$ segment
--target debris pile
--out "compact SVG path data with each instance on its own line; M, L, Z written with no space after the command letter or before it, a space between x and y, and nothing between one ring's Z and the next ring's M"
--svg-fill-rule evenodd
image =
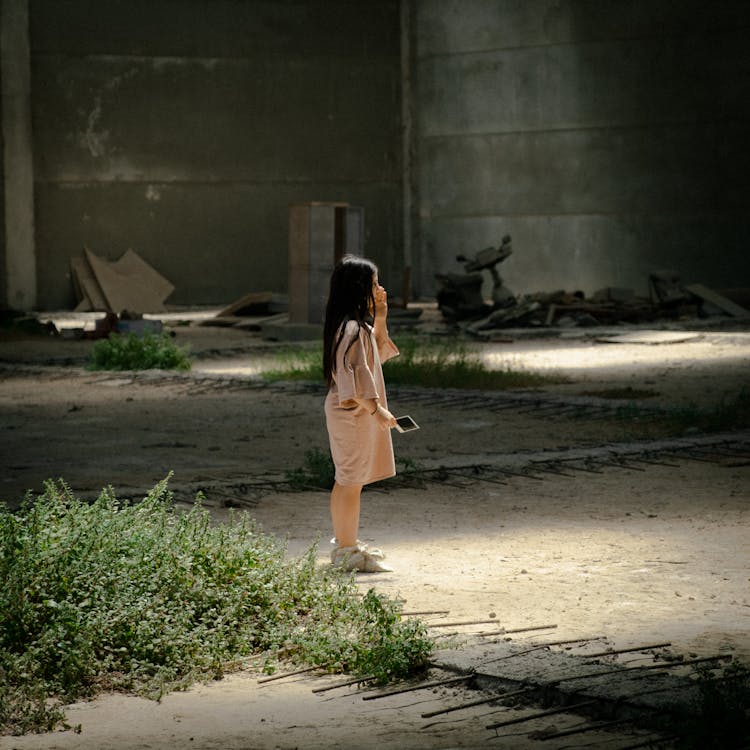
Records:
M489 247L478 252L473 260L457 255L457 260L464 263L467 274L435 274L440 286L437 293L438 306L445 320L480 338L487 338L493 329L536 326L581 327L623 323L638 324L664 319L681 319L722 315L750 321L750 311L741 304L750 294L748 290L729 290L723 294L700 284L683 285L678 273L672 270L654 271L649 275L649 297L638 296L632 288L604 287L588 297L581 291L570 292L563 290L514 296L507 290L495 267L512 253L510 236L505 236L498 248ZM492 278L492 299L486 301L481 294L483 280L481 271L489 271Z
M281 323L288 320L288 299L287 295L266 291L246 294L228 306L221 310L214 316L201 322L201 326L232 327L252 331L259 331L265 323Z
M84 247L84 256L71 257L72 278L78 301L75 312L100 311L119 314L123 311L129 311L136 314L166 312L165 300L174 292L174 285L131 249L127 250L117 261L107 261Z
M571 292L560 290L549 293L542 292L523 296L511 306L492 311L489 315L468 325L468 330L475 331L514 326L557 326L561 327L592 326L622 322L634 323L650 321L660 317L651 300L636 296L633 290L607 286L588 298L581 291Z

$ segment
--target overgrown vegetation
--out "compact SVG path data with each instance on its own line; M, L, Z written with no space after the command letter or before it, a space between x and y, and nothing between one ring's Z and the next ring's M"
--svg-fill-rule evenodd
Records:
M96 370L113 370L117 371L130 370L162 369L167 370L189 370L191 365L186 349L177 346L166 333L156 334L147 333L140 336L132 333L127 335L113 334L95 343L92 351L89 369Z
M549 383L564 382L562 377L509 368L499 370L489 369L482 360L478 351L458 339L442 339L438 341L411 337L399 337L398 346L401 354L383 365L387 384L417 385L433 387L495 390L534 387ZM262 373L266 380L322 380L322 349L299 348L286 350L277 356L277 365Z
M286 480L296 489L328 489L332 488L334 482L335 468L330 453L313 447L305 452L305 463L303 467L293 469L286 471Z
M323 489L330 490L333 486L335 474L335 467L329 451L324 451L317 448L313 448L306 451L304 465L287 471L285 475L286 481L295 489L301 490L310 489ZM408 458L396 458L396 465L405 473L418 471L420 466L412 459Z
M138 504L120 503L108 488L92 504L77 500L63 482L47 482L40 497L28 497L17 514L0 507L0 711L0 732L13 733L51 730L63 720L62 704L109 689L133 691L153 698L201 678L217 678L252 655L263 655L269 672L279 659L325 666L328 670L373 675L382 683L423 668L433 646L419 620L402 620L398 603L372 591L359 599L352 576L318 564L315 547L300 559L287 559L278 540L260 533L246 513L235 516L227 523L213 526L199 501L188 513L176 511L165 478Z
M299 346L280 349L274 357L274 365L260 374L266 381L291 380L310 380L323 381L322 346L312 347Z
M562 382L562 378L509 367L502 369L489 369L482 360L478 350L459 340L422 341L412 338L399 339L400 355L385 364L387 383L432 387L495 390L535 387L543 384Z

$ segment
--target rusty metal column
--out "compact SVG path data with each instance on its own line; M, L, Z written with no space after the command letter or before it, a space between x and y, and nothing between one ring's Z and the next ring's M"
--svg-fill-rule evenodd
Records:
M34 308L37 302L36 254L34 232L34 187L31 106L29 19L28 0L0 0L0 77L2 85L3 191L4 233L4 266L2 275L4 282L0 291L0 301L13 308L27 310Z

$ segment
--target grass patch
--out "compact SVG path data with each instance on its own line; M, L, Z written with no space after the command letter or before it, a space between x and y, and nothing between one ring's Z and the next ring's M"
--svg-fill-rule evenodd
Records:
M285 475L286 481L296 490L322 489L329 490L333 487L335 475L335 467L329 451L323 451L317 448L313 448L305 452L305 462L303 466L287 471ZM396 463L399 471L406 473L418 471L420 466L411 458L396 458Z
M413 385L431 387L496 390L535 387L551 383L567 382L564 378L508 368L500 370L489 369L482 360L478 349L469 347L465 342L455 339L434 341L414 338L399 338L398 345L401 355L383 364L387 384ZM322 349L300 348L286 349L277 355L276 363L260 375L267 380L322 380Z
M199 502L188 512L176 511L165 478L138 504L120 503L108 488L92 504L77 500L63 482L47 482L42 496L28 497L15 515L0 505L0 693L0 731L4 734L51 730L64 721L62 705L109 688L157 698L169 690L184 687L197 679L218 678L254 654L264 656L267 671L274 671L277 659L326 666L329 671L376 675L380 683L424 668L433 644L419 620L401 620L399 603L372 591L359 599L353 577L318 564L315 547L299 559L287 559L279 541L261 533L247 514L234 515L228 523L214 526Z
M329 452L314 448L305 452L305 464L301 467L286 471L285 478L294 489L302 490L307 489L323 489L330 490L333 486L334 482L335 468Z
M387 382L392 384L415 385L438 388L455 388L489 390L536 387L545 384L565 381L561 378L523 370L515 370L509 367L501 370L489 369L481 358L479 350L459 340L422 341L414 338L406 338L398 342L400 356L388 361L384 366Z
M113 334L97 342L93 347L88 370L112 370L116 371L156 369L171 370L189 370L191 366L186 349L177 346L167 334L147 334L140 336L132 333L127 335Z
M322 347L309 348L299 346L282 349L276 352L273 365L268 369L260 373L261 377L267 381L272 382L282 380L308 380L323 381Z

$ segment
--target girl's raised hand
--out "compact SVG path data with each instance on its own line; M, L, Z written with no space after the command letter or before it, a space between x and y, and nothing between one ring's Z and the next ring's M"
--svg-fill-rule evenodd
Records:
M387 293L383 286L379 285L374 292L375 312L376 317L386 318L388 308L387 301Z

